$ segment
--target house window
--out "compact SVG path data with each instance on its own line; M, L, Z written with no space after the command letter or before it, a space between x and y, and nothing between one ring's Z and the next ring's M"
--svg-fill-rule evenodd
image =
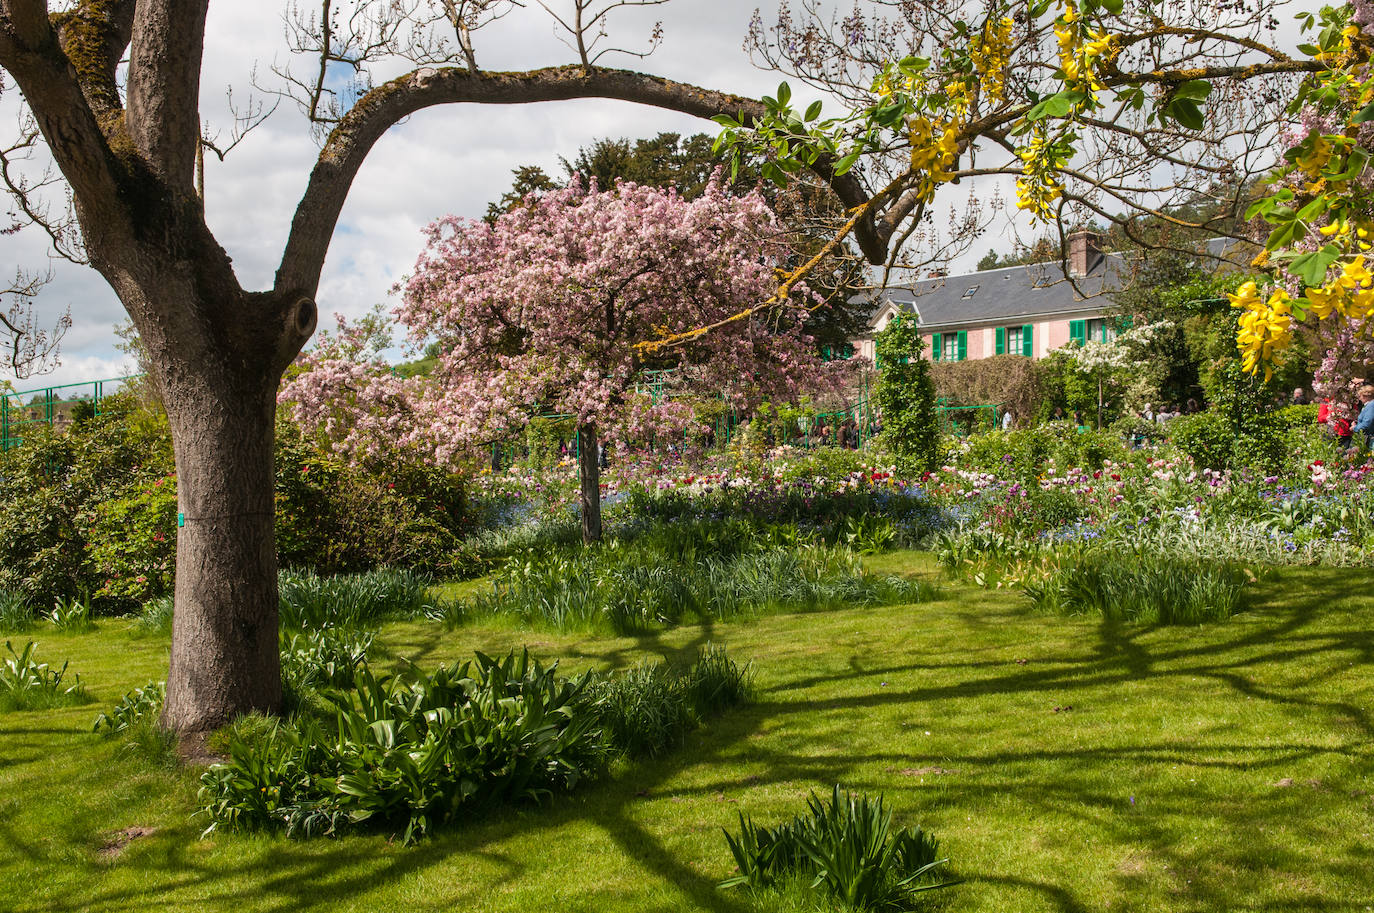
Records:
M979 289L979 285L973 285L964 292L962 296L963 299L969 299L973 297Z
M1020 326L1006 328L1006 352L1013 353L1020 353L1022 350L1022 327Z
M1094 318L1086 321L1086 331L1088 340L1108 342L1114 339L1117 334L1117 329L1115 322L1102 318Z
M931 339L931 356L933 361L961 361L967 359L967 331L955 331L957 332L933 333Z

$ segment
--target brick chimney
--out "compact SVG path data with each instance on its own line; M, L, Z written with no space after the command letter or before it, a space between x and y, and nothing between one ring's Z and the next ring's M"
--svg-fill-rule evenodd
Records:
M1079 231L1067 236L1069 273L1071 278L1084 278L1097 263L1100 253L1100 237L1097 233L1089 231Z

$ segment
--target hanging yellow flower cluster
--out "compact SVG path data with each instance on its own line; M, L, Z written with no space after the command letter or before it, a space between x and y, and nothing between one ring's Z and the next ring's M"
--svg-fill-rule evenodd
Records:
M913 117L908 120L908 135L911 146L911 170L921 176L917 188L920 198L928 202L933 198L938 185L952 179L957 163L959 148L959 131L960 121L957 114L953 119L932 123L927 117Z
M1103 62L1112 62L1119 52L1116 35L1085 28L1080 20L1076 5L1070 1L1054 27L1059 47L1059 60L1066 87L1080 91L1092 97L1104 87L1098 77L1098 69Z
M1017 149L1017 154L1023 163L1023 174L1016 179L1017 207L1030 213L1034 218L1047 222L1053 219L1052 205L1062 194L1062 185L1058 176L1058 158L1048 140L1043 124L1037 124L1033 130L1029 141Z
M974 70L981 82L981 90L985 98L1000 103L1005 97L1006 73L1012 47L1012 31L1015 23L1009 16L995 21L988 20L979 36L974 38L970 45L969 54Z
M1364 255L1360 254L1341 265L1339 275L1319 287L1307 287L1302 298L1292 300L1286 291L1278 288L1262 301L1255 281L1246 282L1229 298L1233 306L1242 309L1237 337L1237 346L1242 355L1244 370L1254 374L1262 365L1267 380L1271 375L1273 357L1291 343L1293 322L1309 313L1321 321L1335 314L1357 325L1374 330L1369 318L1374 314L1374 279L1366 265Z
M1267 381L1272 375L1272 361L1277 352L1287 348L1292 339L1292 311L1289 294L1280 288L1263 300L1254 281L1246 281L1230 299L1233 307L1242 308L1237 337L1237 344L1242 356L1244 371L1253 374L1262 363Z

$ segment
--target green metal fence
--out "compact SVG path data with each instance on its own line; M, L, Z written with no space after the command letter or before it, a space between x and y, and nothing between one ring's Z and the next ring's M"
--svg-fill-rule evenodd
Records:
M129 377L106 379L18 391L0 392L0 450L8 450L22 444L25 435L38 426L62 427L86 415L99 415L104 398L141 374Z

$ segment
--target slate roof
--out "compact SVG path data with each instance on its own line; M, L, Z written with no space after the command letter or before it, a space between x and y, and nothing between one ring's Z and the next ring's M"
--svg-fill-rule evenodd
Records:
M1010 324L1029 322L1049 316L1102 313L1112 308L1111 298L1103 294L1124 286L1133 266L1122 253L1094 253L1086 276L1074 282L1068 281L1058 261L1001 268L949 277L922 280L911 285L878 290L867 295L874 305L869 318L870 330L892 302L904 310L916 309L921 327L938 328L1003 322ZM1219 257L1227 244L1222 238L1208 241L1208 253Z

